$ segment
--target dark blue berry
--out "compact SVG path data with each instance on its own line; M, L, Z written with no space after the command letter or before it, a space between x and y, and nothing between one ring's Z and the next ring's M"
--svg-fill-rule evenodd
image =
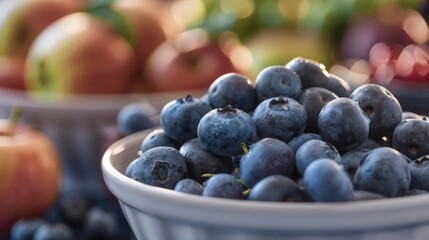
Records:
M34 235L34 240L72 240L74 236L74 235L70 227L62 223L56 223L52 224L50 223L46 223L40 226L39 226Z
M152 130L143 140L140 147L141 152L145 152L149 149L160 146L168 146L173 147L177 149L179 149L180 145L181 144L167 136L164 131L161 127L160 127L157 128Z
M41 218L36 218L34 219L21 219L14 223L11 230L11 240L33 240L34 235L36 231L38 228L47 223Z
M429 191L429 155L425 155L408 163L409 169L410 167L411 177L411 182L410 189L417 189L422 190Z
M304 197L303 193L296 183L288 177L281 175L272 175L262 179L254 185L254 186L251 190L247 200L265 201L288 202L300 202L304 201Z
M84 229L84 235L86 239L97 240L115 240L119 238L119 225L118 220L114 214L114 213L105 210L99 207L94 207L90 209L86 217L84 226L83 231Z
M429 122L424 119L409 119L404 121L397 125L394 131L392 141L392 147L396 149L408 157L412 160L416 159L422 156L429 154Z
M187 178L179 181L176 185L174 189L175 191L185 193L196 195L202 195L203 187L200 183L192 179L188 178Z
M321 138L319 134L311 133L303 133L295 137L290 141L289 140L288 144L293 150L295 154L301 145L310 140L315 139L321 140Z
M230 198L228 199L243 199L243 190L242 186L233 175L225 173L216 174L206 181L202 195L205 197Z
M317 61L301 57L295 57L286 64L286 67L292 70L297 73L301 80L302 85L304 89L311 87L324 87L328 84L329 74L327 71L325 66Z
M132 103L127 105L120 109L118 113L117 120L118 131L122 136L126 136L149 128L155 127L155 123L150 117L153 111L147 104L143 103Z

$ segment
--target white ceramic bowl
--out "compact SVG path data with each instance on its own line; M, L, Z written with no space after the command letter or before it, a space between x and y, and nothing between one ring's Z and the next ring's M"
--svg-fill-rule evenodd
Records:
M107 143L111 137L115 140L115 127L118 112L125 105L134 102L139 102L146 106L147 112L155 121L163 106L174 98L185 97L189 94L199 98L205 91L201 90L156 93L104 95L71 95L66 97L47 100L32 97L33 95L23 91L0 88L0 118L7 118L13 106L18 106L22 108L22 121L47 133L55 143L61 158L63 170L63 192L70 192L77 191L96 199L105 199L110 193L105 187L101 173L100 164L102 155L107 147L113 142Z
M123 174L128 164L138 156L138 150L143 139L150 130L146 130L126 137L116 142L107 149L102 160L102 171L105 183L110 191L116 196L131 227L139 240L253 240L390 240L429 240L429 194L392 199L342 203L280 203L210 198L181 193L169 190L142 184L127 177Z

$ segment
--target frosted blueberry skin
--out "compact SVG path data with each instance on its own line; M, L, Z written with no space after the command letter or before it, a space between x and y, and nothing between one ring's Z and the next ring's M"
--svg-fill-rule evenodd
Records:
M198 137L202 146L209 151L217 155L224 156L234 156L242 154L243 150L240 144L251 145L257 138L257 132L255 124L250 115L239 109L233 108L230 106L223 108L213 109L202 118L198 125Z
M282 96L291 98L297 100L301 94L302 90L302 86L301 81L298 75L293 71L289 69L284 66L279 66L269 66L260 71L256 78L255 83L255 88L257 99L259 103L265 100L265 99Z
M285 202L303 202L305 198L304 199L304 194L296 183L291 179L285 176L281 175L271 175L257 182L251 190L247 199L247 200L262 201Z
M262 179L271 175L282 175L291 178L295 175L294 151L283 141L273 138L264 138L249 146L248 153L242 155L240 162L239 173L246 187L251 188Z
M34 234L34 240L72 240L74 236L74 235L70 227L62 223L57 223L53 224L49 223L46 223L38 227L36 231Z
M350 201L354 199L354 190L352 182L346 173L336 161L328 158L320 158L310 163L306 169L303 176L304 186L308 193L315 202L327 202Z
M324 88L332 92L339 97L350 97L351 92L351 87L349 83L340 77L336 75L332 74L329 74L328 80Z
M297 101L291 98L281 97L275 97L264 100L257 106L253 113L252 118L256 125L258 137L263 138L267 137L276 138L286 142L288 142L297 136L303 133L305 129L307 121L305 110Z
M338 96L332 92L324 88L318 87L312 87L304 90L298 100L305 110L307 117L307 123L305 132L319 133L318 126L318 117L321 110L328 102L334 99L338 98Z
M169 189L173 189L177 183L177 182L186 177L188 172L186 162L184 158L177 149L165 146L161 146L150 149L143 153L142 153L132 169L131 178L135 180L149 185L161 187Z
M143 140L140 147L141 152L144 152L152 148L160 146L168 146L173 147L177 149L179 149L181 145L180 143L172 139L167 135L165 133L163 129L161 128L156 128L151 131Z
M295 72L300 77L303 88L304 89L312 87L325 87L329 80L329 74L326 69L324 65L316 61L309 59L301 57L295 57L286 64L285 66Z
M394 95L384 87L376 84L364 84L355 89L350 96L351 99L359 104L360 108L364 111L370 120L369 129L369 137L373 139L378 140L385 136L389 137L392 135L395 128L402 120L402 109L400 104Z
M361 148L359 149L355 149L347 152L343 154L341 160L341 164L345 170L349 175L352 180L357 170L360 166L365 157L367 156L368 152L372 150L372 149L365 148Z
M209 104L201 100L192 97L189 95L185 98L181 98L171 101L164 106L161 111L160 116L160 124L164 131L167 136L176 141L180 142L184 142L192 138L197 137L197 127L200 120L204 115L212 109Z
M180 180L175 186L174 190L178 192L186 193L196 195L202 195L203 187L201 184L193 179L189 178L185 178L185 179Z
M334 145L338 151L343 152L350 150L359 146L365 142L369 134L369 119L356 102L347 98L337 98L327 103L321 110L318 119L318 123L319 133L322 139L323 140Z
M202 147L198 138L194 138L189 140L182 145L179 151L185 158L188 169L188 176L193 179L200 183L208 179L202 177L203 174L230 173L233 171L232 161L231 157L227 156L222 156L216 155L207 150Z
M411 182L410 189L417 189L427 191L429 191L429 155L425 155L413 161L408 163L409 169L410 167L411 177Z
M305 132L295 137L290 141L289 140L288 144L293 150L295 154L297 150L298 150L301 145L310 140L315 139L321 140L321 138L319 134L311 133L307 133Z
M429 155L429 122L425 119L411 119L405 120L398 124L395 129L393 133L392 143L392 147L396 149L408 157L412 160L416 159L425 155Z
M334 160L338 163L342 162L341 161L341 156L337 149L332 145L322 140L313 139L306 142L297 150L295 157L295 162L296 168L302 176L305 170L305 169L311 162L316 160L320 158L328 158Z
M362 162L353 179L354 185L357 190L363 190L380 194L387 197L397 197L402 196L409 190L411 179L411 174L407 162L397 150L387 147L382 147L371 150Z
M209 179L207 181L204 186L202 196L207 197L227 198L230 199L243 199L243 190L242 186L233 175L225 173L216 174Z
M222 75L213 82L209 87L208 92L208 96L209 102L212 108L223 108L229 105L235 108L241 109L246 112L252 112L256 105L256 95L255 90L250 80L245 76L241 74L237 73L228 73L223 75Z
M132 178L132 172L134 167L136 163L139 159L140 158L137 158L135 159L131 162L130 162L126 168L125 173L126 176L130 178Z

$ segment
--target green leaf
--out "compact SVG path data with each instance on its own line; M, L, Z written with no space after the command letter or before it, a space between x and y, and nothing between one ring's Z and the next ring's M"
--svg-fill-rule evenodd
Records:
M86 12L106 22L112 26L118 34L119 34L133 46L135 42L135 37L125 17L119 13L112 9L110 5L99 5L96 7L90 7L86 9ZM97 0L93 2L103 2L107 4L107 2L112 2L115 0Z
M92 0L86 7L85 11L88 12L88 11L92 11L94 9L102 7L110 6L117 0Z

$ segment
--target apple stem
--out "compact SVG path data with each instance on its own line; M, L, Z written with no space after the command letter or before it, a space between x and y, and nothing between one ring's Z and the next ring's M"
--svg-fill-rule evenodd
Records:
M7 135L10 136L14 135L16 127L18 121L21 116L22 110L20 107L14 107L12 110L11 114L9 118L9 124L8 126Z

